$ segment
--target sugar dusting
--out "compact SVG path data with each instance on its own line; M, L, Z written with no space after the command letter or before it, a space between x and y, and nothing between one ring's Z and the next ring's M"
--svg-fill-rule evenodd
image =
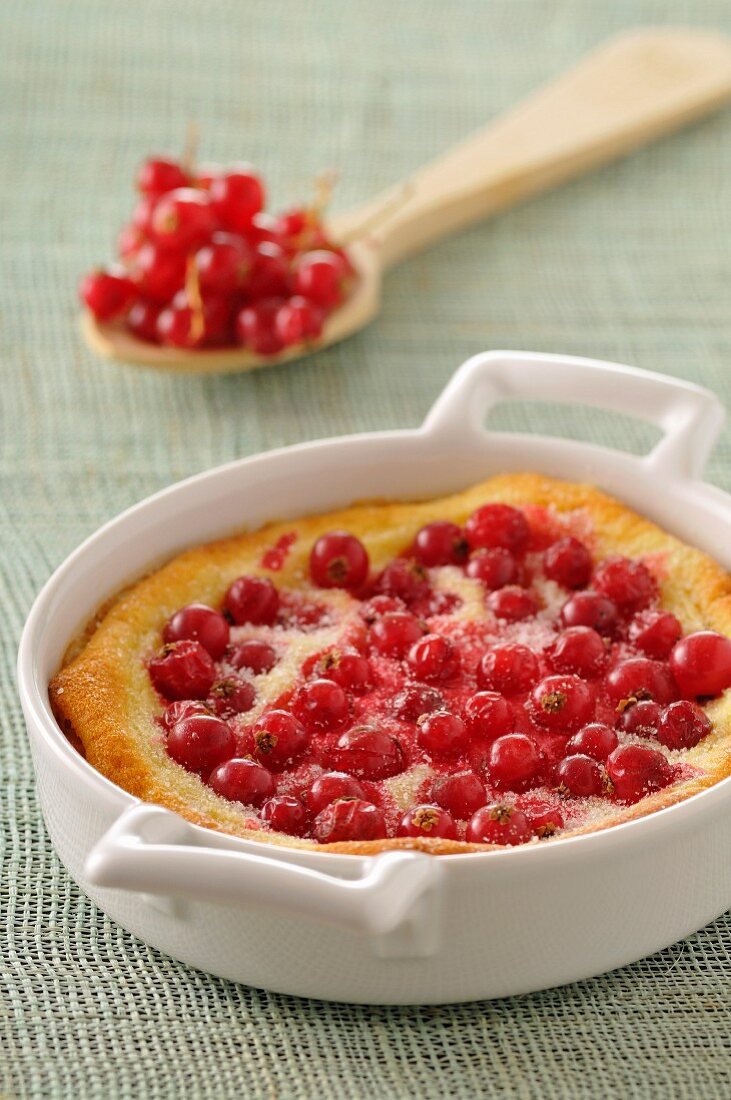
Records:
M414 805L419 791L435 774L433 769L429 764L423 763L415 765L399 775L383 781L383 789L399 811L404 812Z

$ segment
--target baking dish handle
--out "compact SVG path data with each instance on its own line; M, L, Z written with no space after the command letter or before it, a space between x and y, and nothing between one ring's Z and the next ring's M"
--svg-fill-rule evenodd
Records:
M409 938L423 940L423 922L433 917L433 904L441 861L424 853L392 850L367 859L365 873L350 880L300 865L289 859L216 846L201 846L195 829L184 819L160 806L138 803L125 811L92 848L83 866L86 879L92 886L193 900L262 905L296 916L314 919L353 931L380 937L400 930L402 947Z
M512 400L541 400L593 406L633 416L653 423L663 431L663 437L643 460L647 465L661 469L665 474L688 478L699 478L725 419L723 405L713 393L690 383L668 376L625 366L588 359L555 355L497 351L474 356L459 368L428 414L422 431L456 443L464 443L466 436L490 437L484 423L488 412L501 402Z

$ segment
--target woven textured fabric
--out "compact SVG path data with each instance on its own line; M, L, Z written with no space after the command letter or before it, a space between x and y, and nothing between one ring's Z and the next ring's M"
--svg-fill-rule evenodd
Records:
M85 268L110 257L114 234L132 208L131 175L147 151L180 145L189 119L199 122L205 159L251 158L270 178L275 205L305 197L319 170L340 168L339 204L355 203L396 180L622 27L661 21L731 29L729 0L402 0L371 0L366 4L173 0L6 0L0 7L3 50L0 164L2 264L0 478L1 806L0 1094L14 1097L213 1098L512 1097L562 1100L598 1096L718 1098L731 1096L731 919L722 918L684 943L631 967L578 985L512 1000L433 1009L361 1008L302 1001L233 985L190 970L145 946L107 920L71 883L49 844L40 815L12 667L19 634L33 596L55 566L90 532L121 509L179 478L244 454L319 436L418 423L456 366L475 351L498 347L567 352L623 361L702 382L727 399L731 391L731 207L731 112L461 236L403 266L388 278L382 316L367 332L304 363L251 376L205 379L164 377L98 362L82 345L76 330L75 282ZM639 451L654 437L648 427L623 418L529 405L505 407L495 416L501 427L580 436ZM731 490L728 432L710 463L709 478Z

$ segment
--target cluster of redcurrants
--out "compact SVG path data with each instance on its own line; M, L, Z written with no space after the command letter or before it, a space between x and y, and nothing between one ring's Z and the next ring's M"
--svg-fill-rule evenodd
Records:
M262 182L247 165L225 169L203 167L191 173L175 161L157 158L144 163L136 180L141 196L130 223L121 232L118 244L120 262L109 268L91 272L81 281L80 296L98 322L121 322L137 339L185 349L243 346L260 355L275 355L287 348L319 338L327 314L338 307L346 296L355 274L346 253L329 240L321 222L319 205L294 209L276 218L264 212L265 194Z

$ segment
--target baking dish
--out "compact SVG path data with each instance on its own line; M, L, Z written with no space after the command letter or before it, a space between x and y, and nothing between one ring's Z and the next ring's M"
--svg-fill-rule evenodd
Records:
M438 857L403 850L363 857L267 846L202 829L159 807L141 803L93 770L66 739L52 718L46 688L69 642L105 599L138 576L189 545L227 534L231 514L255 528L268 520L322 511L368 497L404 499L449 493L496 472L522 469L593 483L729 566L730 497L701 480L704 463L722 424L724 412L714 395L687 383L632 368L583 359L509 352L476 355L458 370L419 429L355 436L310 443L235 462L173 486L122 514L86 541L52 576L31 610L21 641L18 676L44 817L60 857L82 889L110 916L142 939L191 965L231 979L281 992L360 1003L438 1003L517 994L575 980L631 962L694 931L723 912L731 900L731 779L656 814L597 833L513 850ZM662 438L649 454L639 457L576 441L485 430L485 416L497 402L524 398L587 404L643 417L661 428Z

